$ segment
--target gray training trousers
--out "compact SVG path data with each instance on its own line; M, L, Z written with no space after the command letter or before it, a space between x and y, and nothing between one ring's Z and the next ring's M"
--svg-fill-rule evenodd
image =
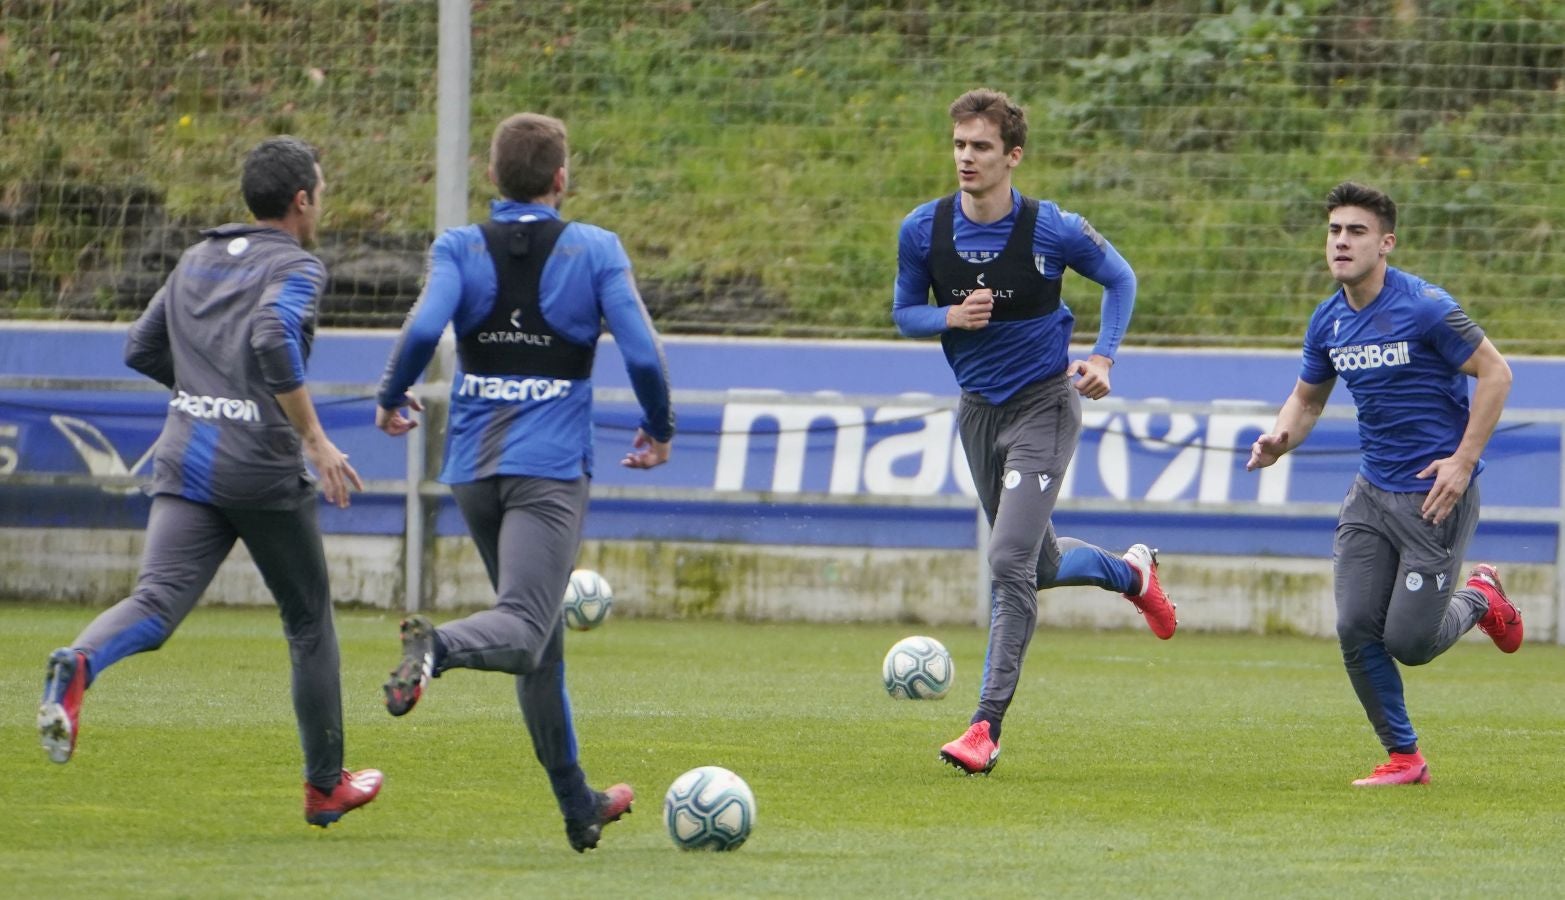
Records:
M339 658L327 571L314 496L293 510L259 510L219 507L161 494L153 498L140 574L133 594L96 617L72 644L87 655L94 677L125 655L159 648L189 614L238 539L244 542L279 608L290 652L293 703L305 761L305 778L313 785L329 792L339 783L343 766L343 734Z
M1062 552L1051 522L1063 475L1075 451L1081 431L1081 400L1067 374L1030 384L1002 404L992 404L977 395L964 391L958 410L959 430L980 503L992 527L987 557L992 579L992 608L986 664L975 722L984 718L998 725L1013 697L1027 649L1036 626L1038 585L1052 583Z
M578 552L590 483L585 476L569 482L541 477L499 476L451 487L498 597L495 607L438 627L438 634L445 651L439 669L466 668L515 674L518 700L540 764L552 774L577 765L577 746L564 679L564 630L562 600Z
M1416 741L1402 702L1400 678L1391 664L1375 665L1384 656L1411 667L1428 663L1455 644L1488 611L1487 599L1475 589L1458 587L1465 551L1477 525L1480 501L1477 480L1473 481L1451 514L1438 526L1424 521L1420 511L1427 494L1386 491L1357 476L1341 507L1334 545L1334 572L1338 635L1349 677L1383 746L1389 750Z

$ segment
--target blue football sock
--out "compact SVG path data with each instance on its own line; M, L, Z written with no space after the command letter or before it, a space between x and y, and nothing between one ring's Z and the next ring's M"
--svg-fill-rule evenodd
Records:
M1139 588L1139 576L1136 570L1122 558L1094 546L1084 546L1071 549L1062 554L1053 586L1091 585L1113 590L1120 593L1135 593Z

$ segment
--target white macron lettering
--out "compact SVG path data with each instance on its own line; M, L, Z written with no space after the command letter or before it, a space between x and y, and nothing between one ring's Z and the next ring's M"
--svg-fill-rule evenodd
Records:
M195 418L202 419L222 419L251 422L260 422L259 408L253 400L194 395L180 389L170 401L169 405Z
M573 382L567 379L542 379L528 378L519 380L497 377L489 377L466 374L457 395L492 400L515 402L552 400L569 394Z

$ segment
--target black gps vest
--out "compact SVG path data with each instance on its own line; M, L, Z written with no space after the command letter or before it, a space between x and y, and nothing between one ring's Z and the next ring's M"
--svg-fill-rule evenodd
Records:
M1033 241L1039 206L1037 200L1024 197L1006 245L997 257L985 263L973 264L958 255L954 243L953 213L958 194L939 200L934 213L928 264L937 307L960 304L974 290L986 287L995 293L991 321L1015 321L1044 317L1060 308L1061 278L1047 278L1040 270L1033 253Z
M573 344L554 331L541 314L540 285L543 268L567 223L557 219L540 219L531 221L507 223L487 222L479 226L496 271L497 285L493 308L479 326L456 343L463 371L475 375L532 375L576 380L590 378L596 347Z

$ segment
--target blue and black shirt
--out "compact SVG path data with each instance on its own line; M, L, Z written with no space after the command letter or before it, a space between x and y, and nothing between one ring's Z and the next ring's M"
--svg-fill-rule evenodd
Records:
M640 427L652 438L665 442L673 437L674 423L666 365L659 341L635 284L630 263L615 233L586 223L571 222L559 227L559 212L549 205L503 200L492 203L490 223L449 229L431 246L426 284L389 359L377 396L382 408L395 408L432 358L446 324L452 324L461 350L452 383L450 419L441 482L465 483L497 475L532 476L568 480L591 474L593 448L590 359L605 323L615 339L644 415ZM550 240L522 296L500 297L501 278L490 242L502 247L517 232L526 230L533 241ZM530 231L511 226L552 225Z
M1093 352L1113 359L1133 311L1136 288L1135 274L1117 251L1082 218L1048 201L1033 201L1012 190L1012 212L994 223L974 223L963 214L959 197L935 199L914 209L901 224L893 317L901 334L911 337L941 336L943 348L960 387L995 404L1003 403L1025 385L1061 374L1066 369L1074 316L1060 297L1060 281L1067 267L1104 286L1101 328ZM995 290L994 316L985 328L971 331L947 328L945 308L980 286ZM965 262L970 272L961 277L945 262L946 253ZM1012 231L1032 220L1031 240ZM947 292L930 303L931 289ZM997 282L996 277L1011 278L1011 286ZM1026 308L1007 309L1013 301ZM941 285L956 278L961 283Z

